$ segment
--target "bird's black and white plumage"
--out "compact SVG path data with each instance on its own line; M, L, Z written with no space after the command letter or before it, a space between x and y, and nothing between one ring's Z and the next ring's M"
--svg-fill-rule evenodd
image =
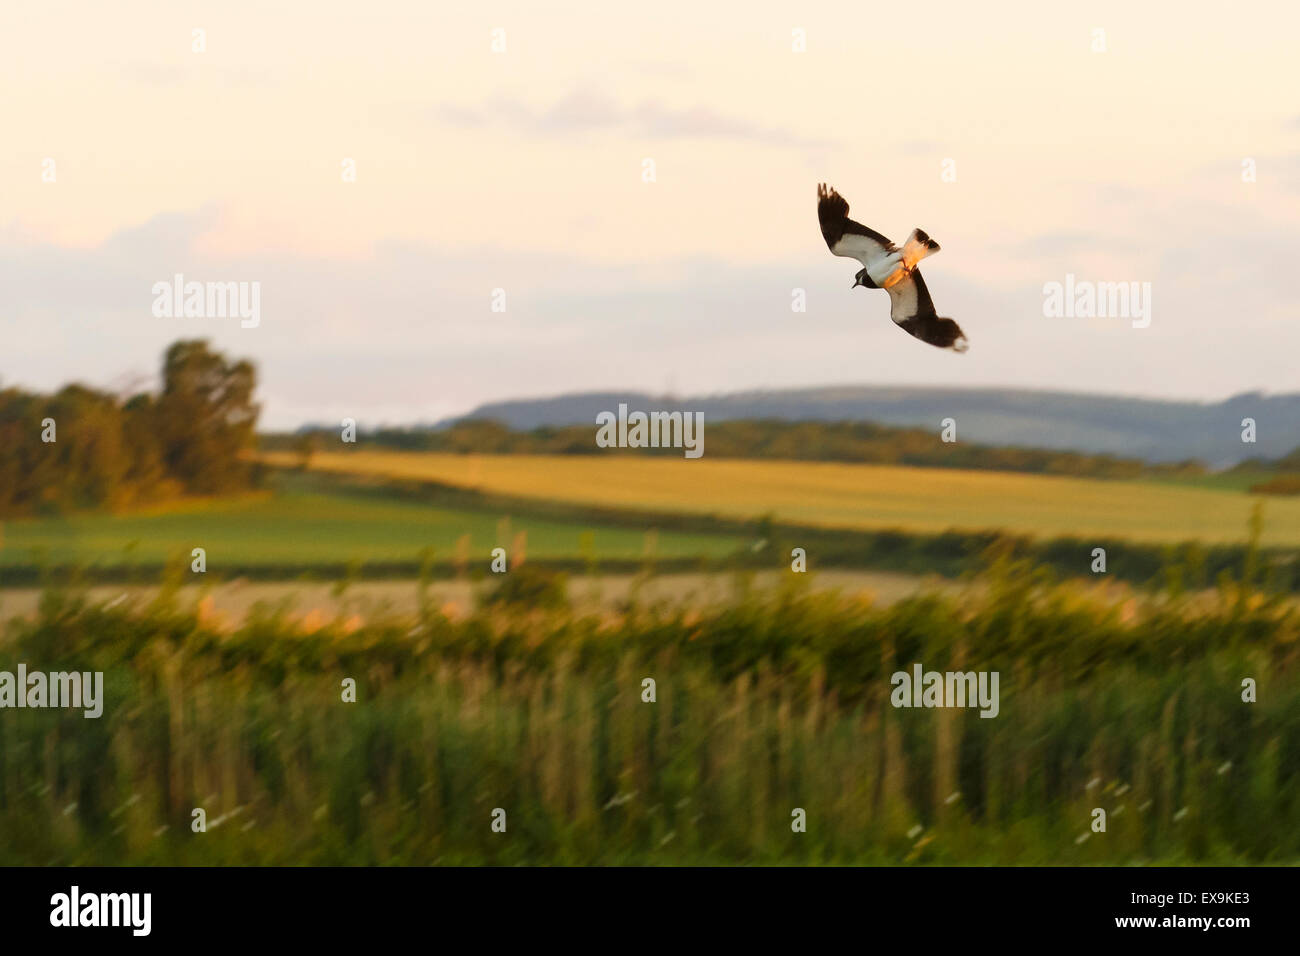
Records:
M857 259L865 267L857 273L854 287L881 288L887 291L891 300L891 317L896 324L913 336L934 346L965 352L968 347L967 339L957 323L950 318L938 316L917 264L941 247L922 230L915 228L901 249L883 235L848 218L849 203L834 190L823 184L818 185L818 216L823 237L834 255Z

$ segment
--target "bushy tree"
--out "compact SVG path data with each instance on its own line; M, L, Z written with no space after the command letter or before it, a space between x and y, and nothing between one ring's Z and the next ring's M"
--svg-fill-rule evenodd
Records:
M242 455L252 447L259 408L251 399L256 386L256 371L248 361L230 361L200 340L175 343L165 354L160 395L138 394L123 402L113 395L73 383L52 395L39 395L12 388L0 391L0 517L104 507L116 508L140 501L154 501L184 493L213 494L245 490L252 484L252 468ZM42 441L46 419L53 420L52 441Z

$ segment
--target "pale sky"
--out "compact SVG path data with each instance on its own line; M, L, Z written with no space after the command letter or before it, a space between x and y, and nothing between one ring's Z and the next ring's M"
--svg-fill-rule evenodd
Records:
M1294 45L1300 22L1296 3L1252 3L1233 14L1220 3L924 3L889 12L864 3L677 3L121 2L110 5L6 0L0 11L0 382L48 390L73 379L110 388L150 376L169 341L202 336L260 366L267 427L353 416L364 424L436 419L496 399L623 387L685 394L844 383L1020 386L1214 400L1239 391L1300 389L1300 312L1293 277L1300 241L1300 118ZM893 328L884 292L849 289L858 264L830 256L817 229L815 184L832 183L851 201L853 217L900 242L919 225L944 247L922 270L940 313L958 319L972 343L965 356L932 349ZM235 318L155 318L151 286L181 272L188 280L261 282L261 324L245 330ZM1126 318L1045 318L1043 284L1076 279L1152 283L1152 325L1136 330ZM791 312L792 289L806 289L807 312ZM495 288L506 290L506 312L490 311ZM356 160L356 182L341 179L343 159ZM806 31L806 52L792 51L794 29ZM654 160L656 182L642 182L644 159ZM1253 160L1258 181L1242 182L1244 160ZM504 29L505 52L493 52L493 29ZM193 52L193 30L203 29L206 51Z

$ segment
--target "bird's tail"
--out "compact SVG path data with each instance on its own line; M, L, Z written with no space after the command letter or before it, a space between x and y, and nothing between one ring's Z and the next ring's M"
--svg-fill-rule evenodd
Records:
M964 333L960 327L953 319L946 317L937 317L932 338L927 341L942 348L947 348L959 353L965 353L969 347L969 343Z
M903 267L910 271L924 258L939 251L940 247L938 243L931 239L925 231L918 228L913 230L903 247Z
M931 345L960 353L968 351L969 342L959 325L952 318L935 316L928 319L914 318L897 324L911 335Z

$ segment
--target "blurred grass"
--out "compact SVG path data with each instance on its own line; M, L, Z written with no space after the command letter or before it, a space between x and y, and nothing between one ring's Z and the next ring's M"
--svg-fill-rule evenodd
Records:
M1119 585L1107 601L1022 563L998 560L967 594L925 594L888 607L833 593L812 593L802 575L760 592L739 576L731 599L706 609L630 601L623 613L580 616L564 606L561 581L515 584L457 620L425 600L419 618L297 619L282 608L262 608L235 631L222 632L199 607L180 607L169 588L150 604L95 605L73 592L49 591L35 619L8 621L0 646L0 669L104 670L105 716L89 721L78 711L4 710L0 719L0 864L851 863L909 864L1294 863L1300 860L1300 625L1294 605L1225 579L1211 602L1171 591L1141 599ZM916 662L931 670L999 670L1002 713L982 720L975 710L899 710L888 705L890 673ZM1241 702L1241 678L1257 680L1259 703ZM209 832L190 832L193 807L207 810ZM1109 813L1107 833L1090 833L1091 809ZM357 680L358 702L339 699L344 677ZM490 831L495 807L507 810L507 834ZM795 807L807 810L808 832L790 832ZM645 677L657 681L657 702L640 700Z

